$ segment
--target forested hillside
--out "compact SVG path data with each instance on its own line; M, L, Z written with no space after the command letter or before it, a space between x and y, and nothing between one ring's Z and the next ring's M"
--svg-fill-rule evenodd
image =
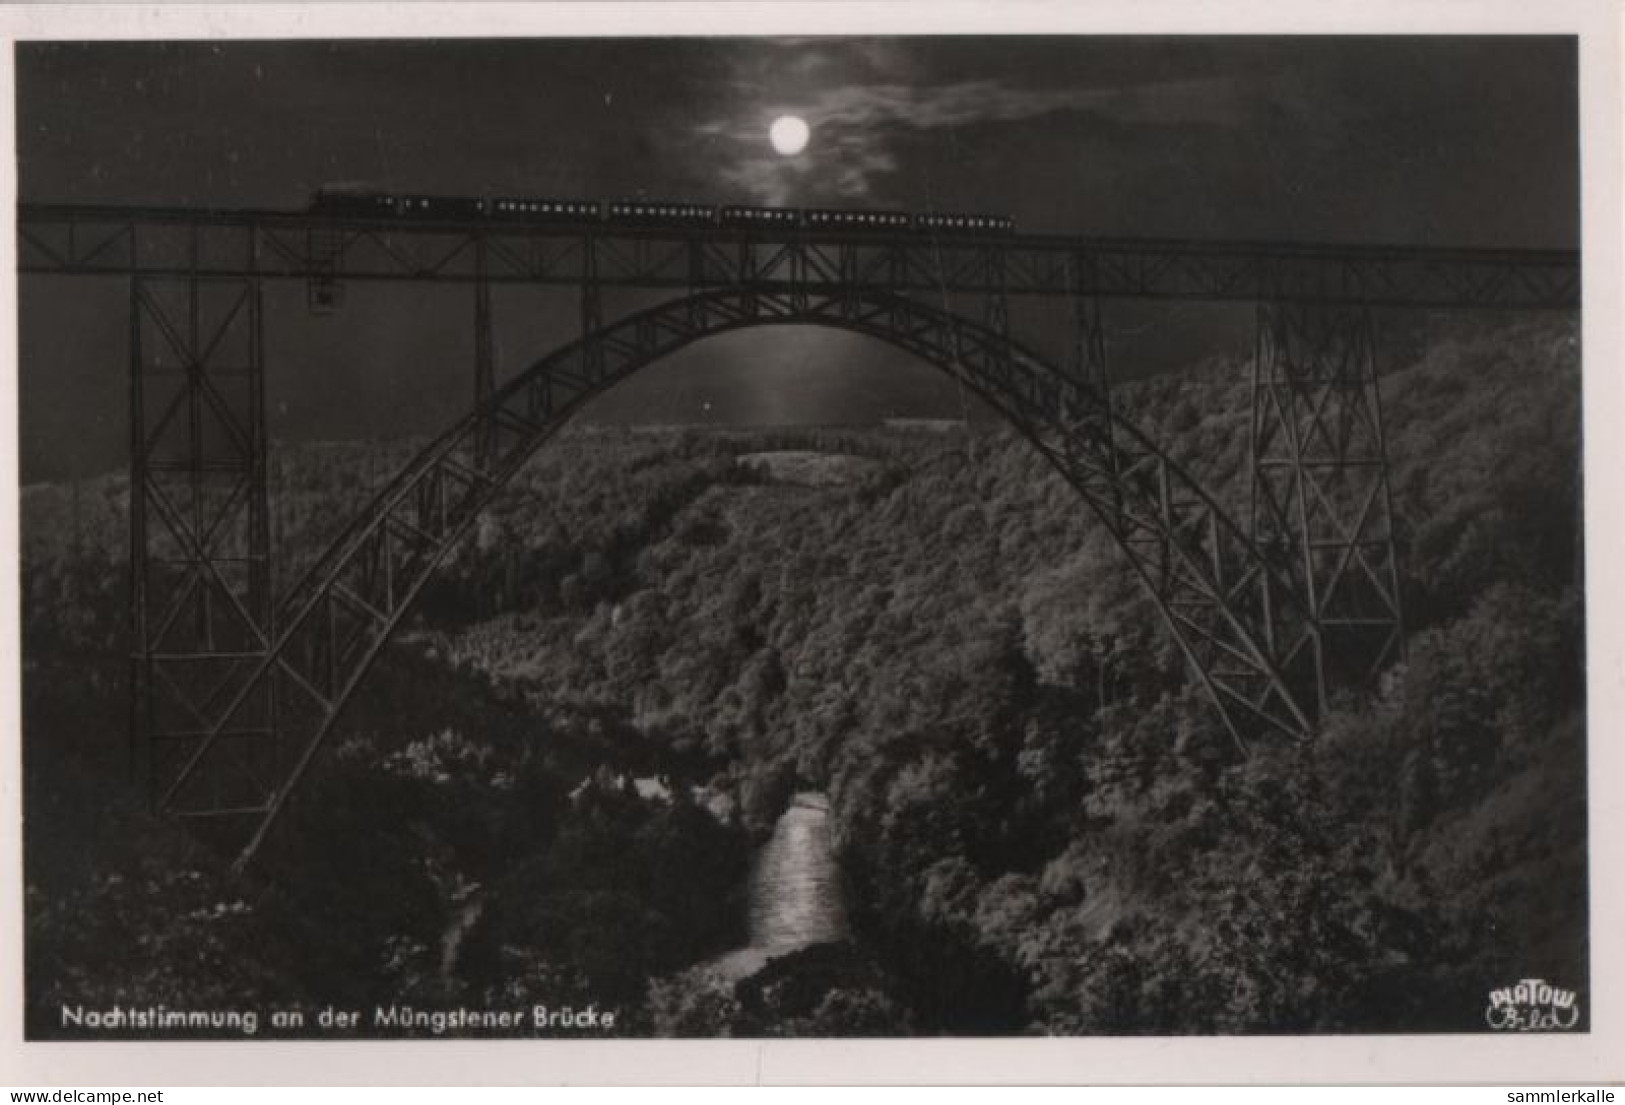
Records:
M548 1001L621 1007L626 1033L1161 1033L1481 1029L1488 990L1535 975L1586 992L1585 753L1577 328L1544 319L1491 329L1440 325L1425 349L1409 344L1383 382L1409 635L1406 657L1368 694L1345 697L1315 743L1237 758L1121 556L1081 503L1014 432L978 430L572 431L543 451L458 551L370 682L252 876L234 884L208 843L145 815L124 774L122 479L24 489L23 509L30 1026L51 1036L61 1001ZM828 792L856 936L773 963L736 987L689 970L739 940L748 857L795 791ZM1216 362L1121 388L1120 406L1237 510L1244 500L1249 395L1245 365ZM410 450L408 444L288 447L278 454L276 521L289 575Z

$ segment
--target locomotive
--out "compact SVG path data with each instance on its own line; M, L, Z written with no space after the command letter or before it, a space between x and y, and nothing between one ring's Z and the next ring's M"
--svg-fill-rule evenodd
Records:
M971 213L910 214L905 212L736 205L717 206L663 200L616 200L606 204L593 200L523 197L481 197L399 194L349 186L327 186L317 191L308 209L309 214L385 220L443 221L485 221L520 224L592 224L652 228L700 229L705 228L786 230L795 229L981 236L1014 234L1014 220L1006 216Z

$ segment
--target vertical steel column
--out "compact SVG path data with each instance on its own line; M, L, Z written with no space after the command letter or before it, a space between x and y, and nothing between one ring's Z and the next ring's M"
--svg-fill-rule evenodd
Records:
M474 408L481 412L494 390L494 360L490 290L487 265L487 250L485 236L479 235L475 241L474 322L475 335L474 380ZM493 446L493 428L488 418L482 416L475 438L475 466L482 471L489 465Z
M1110 387L1104 328L1092 273L1092 260L1080 251L1072 257L1072 300L1074 341L1072 351L1072 368L1079 381L1099 395L1107 412L1111 412Z
M790 251L789 264L791 276L790 302L792 311L798 314L806 314L810 303L810 295L808 289L808 281L810 269L808 254L808 245L804 238L798 234L786 247Z
M745 315L753 318L758 315L760 308L759 298L760 282L758 248L753 235L748 232L740 238L735 256L734 281L742 290L740 302Z
M193 269L186 277L132 277L130 317L132 743L144 762L148 786L163 812L202 816L238 812L263 806L276 765L275 693L272 684L259 688L224 740L228 751L166 803L159 802L230 697L265 653L272 631L273 582L266 454L262 295L256 276L205 280L196 275L196 232L188 246Z
M1005 253L1001 247L990 247L984 256L985 277L988 288L987 299L984 305L984 323L988 329L1004 338L1009 338L1010 326Z
M249 278L247 291L249 318L246 409L249 444L246 498L249 613L262 634L261 649L276 637L276 586L270 502L269 457L265 374L263 285L257 274ZM270 778L275 778L280 768L280 747L277 711L278 680L274 677L266 682L261 718ZM251 259L250 272L257 272L257 259Z
M583 367L585 379L595 384L603 373L603 351L599 336L603 326L601 288L598 277L598 261L596 235L589 231L583 238L583 262L581 296L581 322Z
M128 584L130 603L129 637L130 643L129 689L129 759L133 775L142 779L150 795L156 789L149 739L153 726L151 703L152 676L148 627L147 444L144 390L144 359L141 335L142 276L131 273L128 312L129 385L128 406L130 437Z
M1070 258L1072 329L1069 370L1075 379L1098 398L1098 405L1088 416L1089 426L1068 425L1071 435L1095 434L1103 447L1098 453L1110 469L1102 474L1109 480L1110 494L1117 505L1117 515L1121 526L1123 503L1119 447L1113 427L1113 410L1105 335L1092 258L1080 250Z
M706 253L707 243L697 235L687 239L687 279L689 298L688 325L695 330L703 326L703 313L698 296L701 290L711 283L708 273Z
M1281 658L1300 675L1312 670L1316 698L1323 710L1338 684L1365 681L1401 654L1402 621L1386 449L1376 371L1374 330L1368 308L1311 304L1265 303L1259 309L1253 381L1251 526L1257 547L1295 579L1313 627L1312 654Z
M307 307L313 314L330 314L342 305L344 289L339 277L340 263L346 244L346 234L342 229L317 223L310 226L306 233L306 256L312 275L306 281Z
M864 304L857 293L859 281L859 257L856 246L849 242L841 242L836 246L841 318L848 321L854 320L860 316Z

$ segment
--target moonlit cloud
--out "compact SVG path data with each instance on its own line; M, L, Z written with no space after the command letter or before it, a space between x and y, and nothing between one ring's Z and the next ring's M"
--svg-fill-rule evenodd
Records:
M754 201L784 205L814 194L851 201L870 199L882 180L899 169L898 146L912 134L1057 116L1089 117L1145 128L1199 124L1223 127L1234 120L1239 88L1232 79L1203 78L1109 87L1024 88L991 78L938 85L870 82L836 84L798 98L751 102L750 87L739 88L736 109L696 124L693 134L718 155L715 172L730 190ZM804 155L790 160L775 155L766 141L767 122L784 113L801 116L812 126L812 139Z

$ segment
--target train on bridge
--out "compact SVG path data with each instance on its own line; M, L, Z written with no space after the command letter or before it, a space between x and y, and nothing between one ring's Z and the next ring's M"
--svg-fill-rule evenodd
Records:
M309 209L311 214L364 219L467 222L486 221L508 224L592 224L665 229L733 229L842 231L969 236L1011 235L1016 227L1011 217L976 213L924 213L739 205L719 206L661 200L621 200L604 203L592 200L524 197L434 196L332 186L317 190Z

